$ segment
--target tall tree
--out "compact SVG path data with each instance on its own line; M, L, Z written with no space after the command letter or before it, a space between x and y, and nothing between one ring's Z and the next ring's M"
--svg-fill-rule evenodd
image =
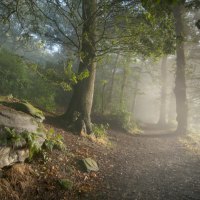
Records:
M167 93L166 95L167 85L167 64L166 66L167 62L167 56L164 56L162 60L161 67L161 98L160 109L160 113L159 118L158 125L163 126L167 125L166 124L166 101Z
M76 121L75 125L78 131L83 131L87 133L92 133L91 120L91 111L93 99L94 87L96 68L96 47L95 36L96 26L96 22L97 0L86 1L88 0L82 0L82 16L83 20L82 37L79 68L78 72L81 73L85 72L89 72L88 78L82 80L75 85L73 94L67 110L64 116L68 123L72 124Z
M122 78L120 90L120 95L119 102L120 110L124 109L123 108L124 100L124 94L126 86L126 82L127 82L129 67L131 54L130 56L130 54L126 57L129 57L125 59L123 63L124 66L123 67Z
M173 1L169 0L165 1L157 1L153 0L149 2L145 0L146 7L150 7L150 10L154 12L163 15L158 10L160 7L166 10L169 14L172 13L174 18L174 30L176 38L176 70L175 87L174 91L176 99L176 103L177 121L178 125L177 126L177 132L186 133L187 129L187 120L188 114L187 103L186 90L185 69L185 65L184 44L184 34L183 19L182 19L184 8L187 4L185 0L177 0ZM195 3L196 1L194 0L193 1L189 1L189 3Z
M112 68L112 73L110 83L111 81L110 85L110 89L108 101L108 106L110 107L112 103L113 94L113 90L114 84L115 76L117 69L117 67L119 59L120 54L118 53L116 57L116 58L113 69Z
M176 104L177 120L178 124L177 128L177 132L186 133L187 129L187 115L188 111L187 106L186 87L185 72L185 64L184 43L184 30L182 18L183 12L183 5L181 4L176 4L173 9L173 13L175 21L176 42L176 62L177 66L176 71L175 86L174 93L175 91L176 100Z

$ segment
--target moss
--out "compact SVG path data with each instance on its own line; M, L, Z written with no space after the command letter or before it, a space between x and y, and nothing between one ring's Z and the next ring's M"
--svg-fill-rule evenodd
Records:
M26 101L21 101L8 96L0 96L0 103L5 106L10 107L18 111L21 111L31 115L36 118L40 119L40 121L43 121L45 118L42 111L36 108L32 105Z
M59 182L59 183L62 188L66 190L72 190L73 186L73 182L68 179L61 179L57 181Z
M9 101L13 98L12 93L11 95L5 96L0 96L0 102Z

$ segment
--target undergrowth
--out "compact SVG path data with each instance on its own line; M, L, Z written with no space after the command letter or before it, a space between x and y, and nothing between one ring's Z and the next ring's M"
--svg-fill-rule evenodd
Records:
M55 148L60 150L64 150L65 148L64 140L63 136L59 133L56 133L54 129L52 128L49 130L48 131L46 135L46 139L44 143L44 145L47 149L51 151Z
M107 138L107 133L109 128L109 124L107 123L108 124L103 125L105 124L93 124L92 126L94 134L97 138Z
M3 132L0 136L0 142L1 146L10 146L14 149L25 147L29 148L29 160L31 160L32 159L34 155L38 154L39 152L43 152L42 149L50 150L51 151L55 148L60 149L58 150L63 150L65 149L64 140L61 134L57 133L55 133L54 129L50 129L50 130L45 132L45 134L33 133L26 131L22 132L21 134L17 133L15 129L4 127ZM43 144L41 144L40 138L45 140Z
M111 145L110 141L109 143L108 134L109 124L92 124L93 133L89 135L87 134L82 135L94 142L100 144L107 146Z
M179 138L179 140L187 149L193 153L197 154L195 155L200 155L200 148L199 150L200 142L200 132L196 130L189 130L187 134Z
M133 134L139 134L141 131L141 129L140 129L138 124L137 124L136 120L132 119L131 114L132 113L122 110L117 111L113 112L113 114L111 114L111 119L120 125L120 127L126 131L127 132Z
M105 122L103 123L108 122L112 128L122 129L123 130L129 133L134 134L138 134L142 132L142 131L136 120L134 119L133 118L131 113L124 110L113 110L111 113L103 115L97 115L97 119L100 119L100 121Z

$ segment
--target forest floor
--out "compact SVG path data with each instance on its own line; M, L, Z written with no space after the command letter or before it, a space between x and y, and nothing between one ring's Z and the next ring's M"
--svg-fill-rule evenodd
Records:
M17 164L12 167L0 171L0 199L13 199L26 200L24 199L56 200L67 199L72 200L77 199L90 200L158 200L194 200L200 199L200 136L196 135L178 135L168 130L146 130L139 135L133 135L114 130L109 130L109 138L112 144L107 147L95 143L86 138L82 137L66 132L61 128L53 126L56 132L61 133L64 137L67 146L67 150L63 152L55 150L51 153L47 153L30 163L22 164ZM82 171L79 167L79 160L87 157L92 157L97 161L100 169L99 172L93 172L87 173ZM58 183L61 178L68 178L74 183L72 189L67 191L62 188ZM46 123L46 128L51 128L52 125Z

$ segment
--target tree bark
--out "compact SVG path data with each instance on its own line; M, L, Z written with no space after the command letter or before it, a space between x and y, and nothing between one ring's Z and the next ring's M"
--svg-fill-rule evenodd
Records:
M105 104L104 99L105 93L106 83L103 83L102 88L102 97L101 101L102 99L101 104L101 112L103 116L104 114L104 102Z
M126 65L123 70L123 74L121 87L120 96L120 103L119 101L120 106L120 110L124 109L123 108L123 105L124 101L123 103L124 99L124 90L126 85L127 75L128 72L127 71Z
M132 118L130 119L135 120L135 110L136 102L138 91L140 79L141 78L142 66L140 69L139 67L138 74L135 78L135 86L133 96L133 98L131 106L131 111L132 115L131 116Z
M167 56L164 56L162 60L161 67L161 95L160 111L159 122L158 120L158 125L163 126L167 125L166 124L166 101L167 93L166 95L167 85L167 70L166 66L167 60Z
M68 125L71 125L75 131L78 131L79 133L83 132L88 134L92 133L91 120L91 112L93 100L94 87L96 70L96 61L95 55L96 51L95 45L95 41L96 21L95 16L97 3L96 0L82 0L82 16L83 20L82 37L82 44L80 56L79 70L78 71L79 74L87 70L89 73L89 77L84 79L76 84L74 88L72 97L69 104L67 112L64 115Z
M184 34L182 16L182 5L176 5L173 10L173 13L175 21L175 28L177 41L176 44L176 57L177 55L176 62L177 66L176 70L175 89L174 89L176 100L177 124L178 122L177 128L177 132L184 133L188 132L187 131L187 117L188 113L187 106L186 87L185 72L185 61L184 48L184 44L183 40Z
M117 66L119 58L119 54L118 52L116 59L116 63L115 61L114 67L112 73L111 81L110 90L108 101L110 102L108 102L109 108L110 108L112 104L113 89L114 84L115 74L116 74Z

